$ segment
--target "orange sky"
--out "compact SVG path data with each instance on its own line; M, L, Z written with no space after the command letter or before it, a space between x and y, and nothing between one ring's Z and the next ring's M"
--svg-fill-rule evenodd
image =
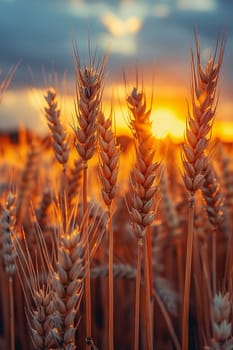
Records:
M182 141L184 135L187 106L187 99L189 96L189 90L185 87L175 85L166 85L154 88L153 106L151 116L153 123L153 129L156 136L162 138L169 135L176 141ZM17 125L31 128L42 134L48 132L48 128L43 113L44 100L43 99L44 90L36 90L27 89L14 92L10 90L6 92L1 107L1 112L3 116L5 112L12 116L1 120L3 128L15 127ZM126 101L126 92L124 84L116 86L106 86L105 91L103 108L107 115L110 109L110 102L114 94L114 113L116 124L118 134L129 132L126 121L128 113ZM220 100L215 119L213 135L227 141L232 141L233 129L233 123L222 117L226 115L227 110L232 111L231 106L225 104ZM60 101L60 105L62 112L62 117L70 130L70 124L75 123L74 104L73 96L63 94ZM148 98L148 107L150 103L151 87L145 87ZM129 83L129 90L131 86Z

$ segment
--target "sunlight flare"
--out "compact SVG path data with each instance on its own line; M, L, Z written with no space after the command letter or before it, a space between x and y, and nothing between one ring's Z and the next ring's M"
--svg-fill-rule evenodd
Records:
M182 139L184 134L185 127L185 123L178 118L175 112L171 109L167 107L160 107L153 111L152 112L151 116L153 125L153 132L157 138L164 138L168 136L168 135L172 137L174 139Z

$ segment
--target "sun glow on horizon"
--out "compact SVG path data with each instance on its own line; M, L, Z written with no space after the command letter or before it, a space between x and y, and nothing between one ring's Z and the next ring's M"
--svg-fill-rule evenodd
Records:
M6 131L15 130L21 127L32 130L41 135L47 134L49 131L43 111L45 104L44 96L45 94L45 89L23 89L18 91L9 90L5 93L0 110L1 114L0 127L0 131ZM156 138L163 139L167 137L178 143L184 141L186 124L185 119L185 111L178 101L167 101L157 99L156 103L152 108L151 114L152 130ZM112 105L110 90L103 102L103 111L107 118L112 110L113 126L117 135L127 135L132 136L128 125L129 110L125 101L125 88L123 87L118 89L117 93L117 97ZM232 105L226 102L219 110L218 116L227 115L226 119L217 117L214 123L212 136L226 142L233 142L233 123L228 115ZM73 133L72 126L75 126L77 122L74 105L74 99L73 95L58 95L59 107L61 110L61 119L68 132Z
M185 122L180 120L176 115L176 112L171 109L172 108L166 107L160 107L152 111L151 115L152 125L152 129L155 136L159 138L164 138L168 136L170 136L174 139L178 139L179 140L183 138L185 129Z

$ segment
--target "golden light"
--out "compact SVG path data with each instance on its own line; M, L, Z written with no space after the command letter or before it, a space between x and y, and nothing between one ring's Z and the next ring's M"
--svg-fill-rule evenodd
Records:
M185 122L180 120L176 115L175 111L167 107L163 107L155 109L152 113L151 117L153 125L153 132L156 137L160 138L164 138L167 136L171 136L171 138L180 140L183 138L184 134L185 126Z

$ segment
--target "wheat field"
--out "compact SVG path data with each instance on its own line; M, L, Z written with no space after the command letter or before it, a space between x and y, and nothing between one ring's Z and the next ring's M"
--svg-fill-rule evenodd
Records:
M135 84L131 86L125 77L125 100L121 103L127 105L128 111L126 116L130 137L116 137L114 103L108 116L103 108L107 55L90 54L85 65L80 59L78 49L74 46L75 85L74 100L75 119L70 132L62 117L59 90L54 86L48 86L44 96L43 114L48 126L48 136L40 137L33 132L19 131L16 141L8 136L1 137L0 150L0 282L0 350L20 349L25 350L65 349L108 350L198 349L233 350L232 324L233 286L233 188L232 145L213 139L212 134L219 96L218 84L224 52L224 39L219 39L207 63L202 64L199 39L196 32L194 49L191 53L191 84L184 141L176 145L171 139L157 140L153 133L151 115L152 103L135 71ZM14 81L15 65L0 83L0 99L4 98L4 92Z

